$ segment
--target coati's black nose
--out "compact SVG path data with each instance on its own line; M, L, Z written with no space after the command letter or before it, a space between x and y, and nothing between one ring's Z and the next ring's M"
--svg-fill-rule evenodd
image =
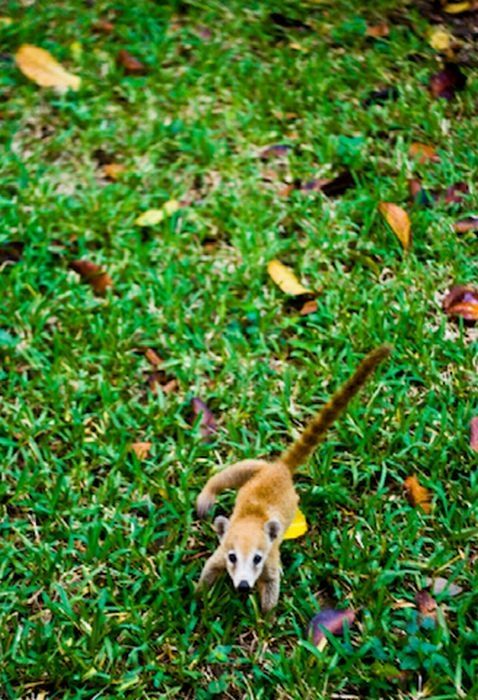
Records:
M242 593L249 593L251 589L249 584L247 581L243 580L242 582L241 580L237 587L237 590Z

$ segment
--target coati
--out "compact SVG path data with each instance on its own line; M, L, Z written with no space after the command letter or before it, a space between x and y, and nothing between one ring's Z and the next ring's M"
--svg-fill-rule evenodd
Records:
M308 424L301 436L274 463L256 459L247 459L234 464L210 478L197 500L197 514L202 518L207 514L219 493L228 488L240 488L231 517L217 516L213 524L221 542L213 555L208 559L202 571L197 588L209 587L223 571L227 570L237 591L248 593L257 582L260 596L261 607L264 612L271 610L278 602L280 586L280 562L279 547L284 534L294 518L299 499L294 488L292 475L318 444L326 431L337 418L375 369L390 353L390 347L382 346L372 351L364 358L355 372L322 409Z

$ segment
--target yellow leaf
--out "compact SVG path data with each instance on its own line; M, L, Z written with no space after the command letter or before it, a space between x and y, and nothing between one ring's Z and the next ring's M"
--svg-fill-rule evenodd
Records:
M291 524L284 534L284 539L293 539L297 538L301 536L306 532L308 528L306 520L304 514L298 508Z
M394 233L400 241L405 250L409 250L411 243L411 226L409 217L406 211L396 204L388 202L381 202L379 205L379 209Z
M472 5L475 3L468 2L464 2L452 3L447 4L443 9L446 12L452 14L457 14L468 11L468 10L472 9Z
M73 58L73 59L78 60L81 58L83 52L83 48L81 43L79 41L75 41L70 44L70 52Z
M437 26L430 31L428 35L428 42L432 48L438 51L447 51L450 47L453 40L453 36L442 26Z
M13 21L10 17L4 16L0 16L0 27L4 26L8 26L12 24L13 22Z
M181 207L177 200L170 200L165 203L161 209L152 209L148 210L139 216L135 221L136 224L140 226L154 226L173 214Z
M311 294L310 290L306 289L299 281L291 269L277 260L273 260L268 263L267 270L270 276L283 292L294 296L298 296L304 294Z
M431 495L428 489L422 486L415 475L405 478L404 485L407 498L411 505L421 508L425 513L429 514L431 510Z
M43 87L71 88L76 91L79 88L81 80L79 77L68 72L53 57L48 51L32 45L23 44L15 54L15 60L18 67L24 75L37 84Z

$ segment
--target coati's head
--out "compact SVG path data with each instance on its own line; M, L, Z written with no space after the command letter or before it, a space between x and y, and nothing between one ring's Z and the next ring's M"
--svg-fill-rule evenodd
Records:
M246 518L236 521L231 525L229 519L223 516L217 516L214 522L215 529L221 542L225 557L226 568L233 582L235 589L240 592L246 593L251 590L262 573L273 543L278 538L282 531L282 526L278 520L272 519L266 522L257 518Z

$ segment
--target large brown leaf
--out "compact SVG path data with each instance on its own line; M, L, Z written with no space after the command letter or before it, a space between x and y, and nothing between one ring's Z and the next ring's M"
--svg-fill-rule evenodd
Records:
M80 275L81 279L86 283L90 285L95 293L99 295L104 295L107 289L113 285L113 282L109 274L100 266L88 260L83 259L70 262L70 268Z

